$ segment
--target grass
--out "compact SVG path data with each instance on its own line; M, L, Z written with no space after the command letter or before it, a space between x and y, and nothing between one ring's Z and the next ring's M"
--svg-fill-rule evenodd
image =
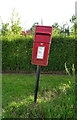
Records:
M32 101L34 101L34 97L35 79L35 75L26 75L8 74L3 74L2 84L3 98L2 96L3 105L2 103L3 113L3 118L40 118L44 119L45 118L72 118L72 119L76 117L75 112L75 108L74 110L75 104L75 93L74 95L75 81L74 76L60 76L46 75L42 75L40 76L39 89L37 102L36 104Z

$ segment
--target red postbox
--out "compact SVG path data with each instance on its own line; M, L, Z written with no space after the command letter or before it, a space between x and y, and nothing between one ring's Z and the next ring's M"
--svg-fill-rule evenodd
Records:
M32 62L31 63L35 65L46 66L48 65L48 59L50 48L52 33L52 27L50 26L39 26L39 25L35 27L35 31L34 40L32 54Z

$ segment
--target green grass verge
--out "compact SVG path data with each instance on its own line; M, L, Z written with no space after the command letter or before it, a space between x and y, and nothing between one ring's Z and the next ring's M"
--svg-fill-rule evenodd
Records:
M75 80L74 76L60 76L46 75L42 75L40 76L39 89L37 102L35 105L33 101L34 97L35 79L35 75L23 75L7 74L3 74L2 85L2 91L3 95L2 99L3 103L2 105L3 111L3 118L40 118L44 119L45 118L72 118L72 119L76 117L75 112L75 108L74 110L75 104L75 90L74 92L75 84Z

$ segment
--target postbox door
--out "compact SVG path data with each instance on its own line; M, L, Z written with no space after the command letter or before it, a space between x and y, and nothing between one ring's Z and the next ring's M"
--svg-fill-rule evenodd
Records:
M42 43L33 43L32 57L32 64L38 65L47 66L48 64L48 57L50 46L50 44Z

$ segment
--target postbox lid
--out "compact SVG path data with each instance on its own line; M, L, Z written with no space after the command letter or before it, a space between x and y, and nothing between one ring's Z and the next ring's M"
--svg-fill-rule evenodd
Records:
M35 35L34 42L40 42L47 43L51 43L52 29L52 27L50 26L42 26L38 25L36 26L35 27Z
M43 26L37 25L35 29L36 34L37 32L40 33L47 33L51 34L52 30L52 27L50 26Z

